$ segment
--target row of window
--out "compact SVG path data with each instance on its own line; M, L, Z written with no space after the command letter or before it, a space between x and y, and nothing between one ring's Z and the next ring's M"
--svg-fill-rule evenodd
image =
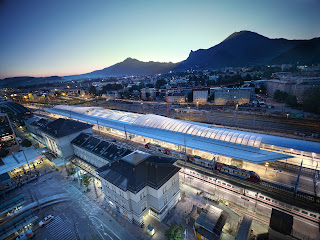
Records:
M292 209L297 212L300 212L300 209L295 207L293 207L290 205L285 204L281 202L279 202L275 200L259 195L259 198L264 199L267 201L270 201L276 204L280 204L278 205L285 207L289 209ZM312 217L317 218L317 216L316 215L311 213L309 214L307 211L301 210L301 214L302 213L306 215L310 215ZM320 215L319 218L320 220Z

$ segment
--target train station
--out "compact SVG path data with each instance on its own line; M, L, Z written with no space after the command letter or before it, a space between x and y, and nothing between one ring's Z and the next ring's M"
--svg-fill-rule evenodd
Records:
M93 129L99 132L113 135L144 144L151 143L179 152L184 152L184 148L186 147L187 154L203 157L208 160L216 159L230 164L234 161L241 165L248 163L259 164L264 164L279 161L298 166L300 166L303 159L302 166L317 171L320 167L320 143L302 140L236 130L223 128L213 127L207 124L191 122L174 119L152 114L141 114L111 110L98 107L78 107L63 105L59 105L47 110L50 117L57 118L68 118L95 125Z

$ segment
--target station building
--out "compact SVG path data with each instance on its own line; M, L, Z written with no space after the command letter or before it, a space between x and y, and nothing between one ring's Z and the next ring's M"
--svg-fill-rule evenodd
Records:
M48 149L57 156L63 158L71 157L74 153L73 148L71 145L71 141L76 138L79 134L83 132L88 133L92 133L92 125L80 122L67 119L60 118L60 119L55 120L44 125L40 127L40 132L43 138Z
M213 127L212 125L185 121L174 119L152 114L140 114L106 109L99 107L80 107L59 105L47 110L49 116L55 118L61 118L61 117L73 119L86 123L93 124L93 130L140 143L153 143L161 146L166 147L178 152L184 152L185 147L188 154L201 156L207 159L214 159L233 165L237 163L240 168L247 163L260 164L275 162L280 162L300 166L303 159L303 167L316 170L320 167L320 143L309 141L243 131L218 127Z
M113 207L126 218L132 222L140 225L144 223L144 216L151 215L160 221L163 220L172 207L174 207L180 198L179 175L179 168L172 164L176 161L171 158L166 158L157 156L153 156L147 153L139 151L135 151L130 154L118 160L104 166L98 169L105 198L112 207Z

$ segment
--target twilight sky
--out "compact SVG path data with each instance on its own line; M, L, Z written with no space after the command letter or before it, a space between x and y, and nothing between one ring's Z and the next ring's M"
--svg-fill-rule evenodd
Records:
M100 0L0 0L0 78L15 76L43 76L80 74L103 68L124 60L128 57L136 58L143 61L169 61L176 62L186 59L190 51L214 46L222 41L235 31L250 30L271 38L308 39L320 36L320 0L210 0L206 1L198 0L162 0L130 1L124 0L118 1Z

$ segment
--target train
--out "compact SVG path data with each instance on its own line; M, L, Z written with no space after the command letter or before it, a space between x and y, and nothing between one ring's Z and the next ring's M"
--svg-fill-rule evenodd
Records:
M320 213L306 210L280 201L272 198L265 194L259 193L255 191L241 188L237 186L231 184L223 180L211 177L197 172L193 170L185 169L185 173L182 168L179 172L184 173L192 177L200 179L204 181L218 186L240 194L240 198L247 201L259 201L261 202L285 211L293 215L299 216L307 219L320 224Z
M169 149L160 147L160 146L149 143L147 143L146 145L145 143L145 148L147 149L151 149L159 151L167 155L170 155L171 153L171 151Z
M203 160L199 157L195 157L188 155L186 158L187 162L193 163L208 168L213 169L213 168L219 172L230 175L238 177L249 181L256 182L261 182L261 180L258 174L252 171L244 170L245 169L240 169L234 166L227 165L223 163L219 162L214 163L213 160L209 161L205 160Z

